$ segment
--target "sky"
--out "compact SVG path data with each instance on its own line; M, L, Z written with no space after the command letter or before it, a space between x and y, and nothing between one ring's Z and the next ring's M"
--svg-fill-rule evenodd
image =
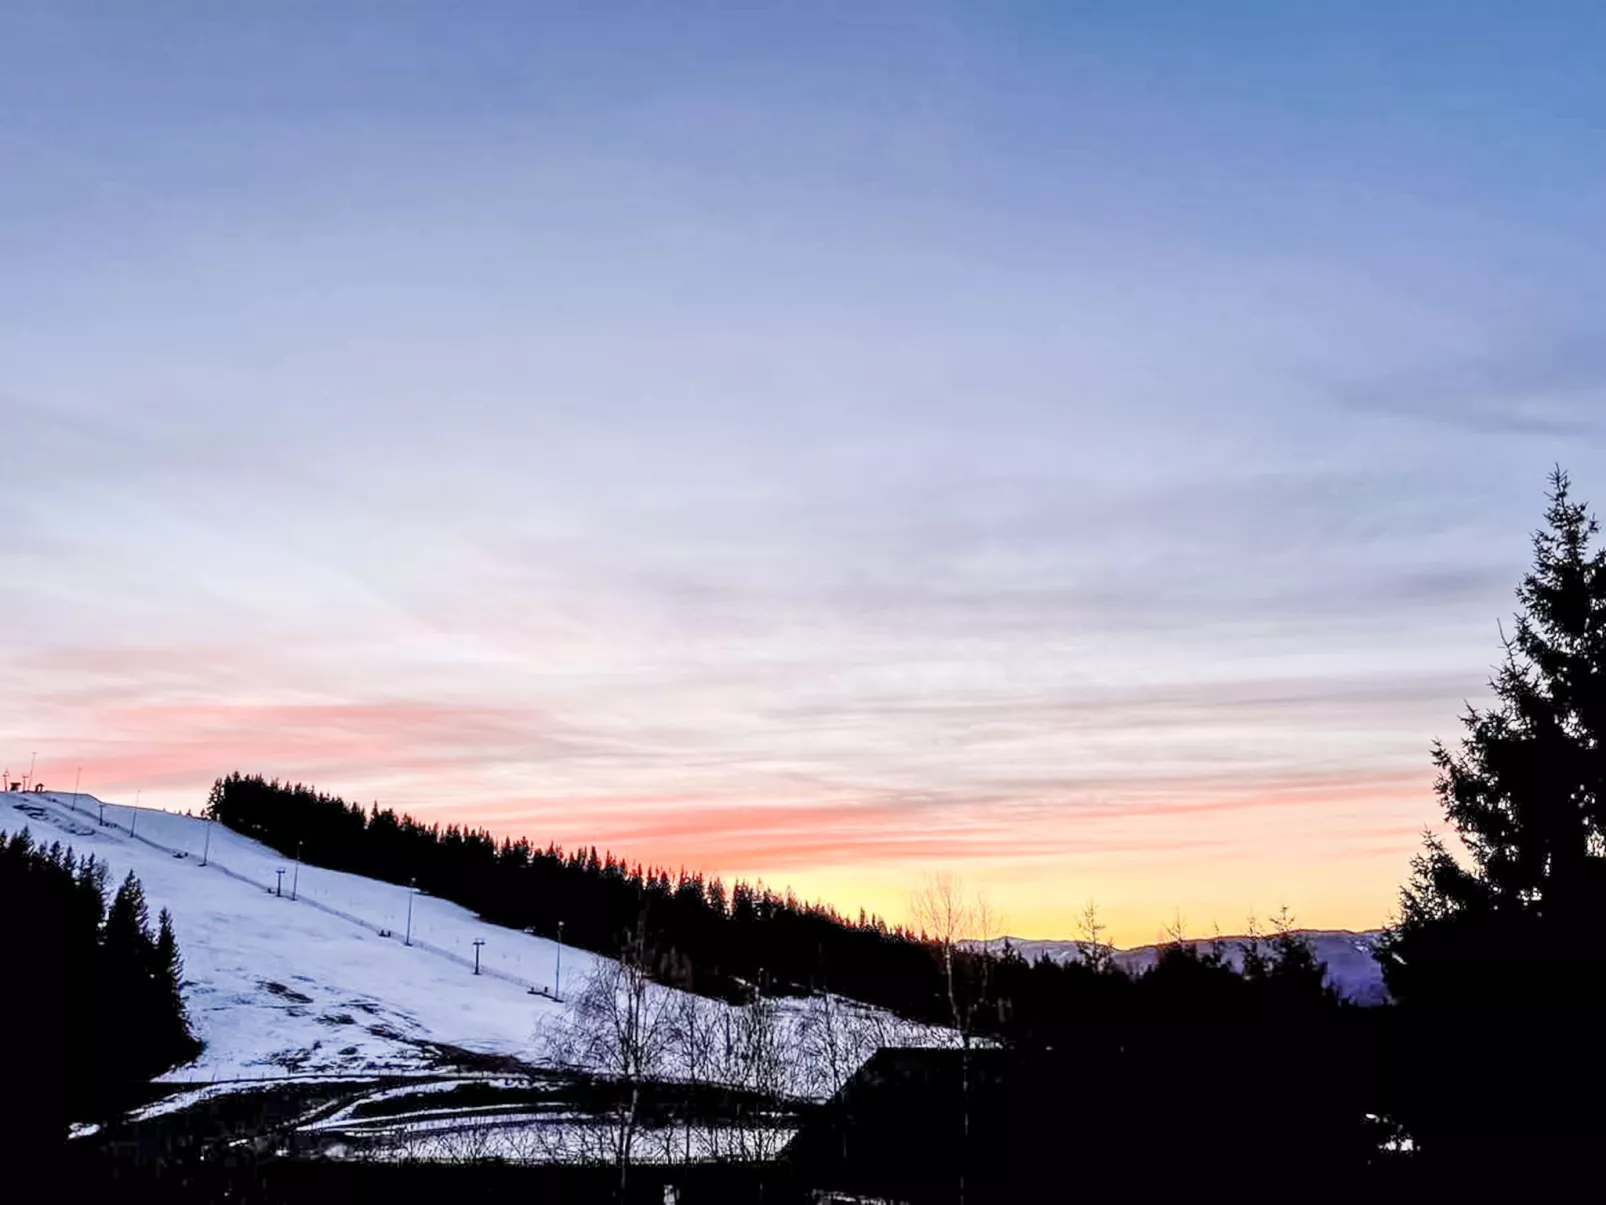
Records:
M8 0L0 9L0 758L58 788L197 810L217 774L259 771L438 819L765 882L897 920L930 873L954 872L1024 937L1070 937L1091 900L1122 944L1150 941L1179 915L1197 933L1287 907L1304 926L1366 928L1385 921L1424 826L1438 827L1428 752L1485 688L1553 463L1606 506L1606 74L1606 13L1593 4L1043 4L73 3Z

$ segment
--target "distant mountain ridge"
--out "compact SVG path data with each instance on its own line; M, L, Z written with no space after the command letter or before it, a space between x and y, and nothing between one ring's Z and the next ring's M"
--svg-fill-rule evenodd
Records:
M1374 951L1382 930L1360 931L1307 929L1296 931L1311 942L1317 956L1327 967L1328 981L1342 996L1357 1003L1370 1004L1385 1002L1388 996ZM1079 943L1074 940L1007 938L1002 939L1030 963L1044 957L1060 963L1078 961L1081 957ZM1131 973L1141 973L1155 965L1162 943L1115 951L1115 962ZM1190 945L1207 947L1218 940L1226 947L1228 959L1235 968L1241 968L1243 947L1249 939L1247 935L1227 935L1220 938L1190 939Z

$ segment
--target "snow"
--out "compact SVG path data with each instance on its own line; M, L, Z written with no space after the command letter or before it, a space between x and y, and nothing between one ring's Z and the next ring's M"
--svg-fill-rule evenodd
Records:
M43 845L58 841L107 864L112 887L132 869L143 885L153 921L161 908L170 910L184 963L185 1002L204 1051L196 1061L161 1078L192 1088L149 1106L141 1115L169 1112L269 1079L278 1084L333 1077L433 1075L461 1060L443 1046L548 1066L550 1034L560 1031L569 1000L604 959L571 946L560 947L548 939L483 922L459 905L411 892L411 945L407 945L409 894L407 887L296 863L239 833L197 817L114 804L66 792L0 793L0 832L28 829ZM855 1064L881 1044L947 1044L954 1035L895 1019L882 1011L834 999L828 1015ZM798 1028L814 1002L781 1001L781 1025ZM827 1095L836 1085L800 1074L794 1095ZM475 939L482 939L480 976L473 973Z
M0 795L0 831L28 829L40 843L59 841L108 864L114 885L131 869L143 884L153 918L162 907L170 910L185 963L186 1003L205 1049L198 1061L163 1078L177 1083L282 1078L288 1073L419 1072L439 1064L435 1043L539 1062L543 1055L537 1028L564 1006L529 989L552 993L560 961L557 943L487 923L457 905L419 893L412 897L412 947L406 945L408 889L357 876L294 863L255 841L201 818L105 803L86 795L52 792ZM560 997L581 984L598 959L585 951L562 948ZM473 942L483 938L481 976L473 975ZM283 896L274 891L283 867Z
M480 1119L466 1127L460 1119L444 1118L435 1121L375 1126L349 1132L350 1145L331 1145L328 1156L381 1161L452 1162L493 1159L514 1163L605 1163L611 1161L616 1136L594 1122L582 1119L539 1118L517 1113ZM694 1162L702 1160L772 1158L797 1134L794 1126L769 1125L748 1127L642 1128L634 1136L630 1161L637 1165Z
M340 1107L303 1118L292 1128L295 1136L314 1139L326 1157L396 1160L456 1161L491 1158L527 1163L610 1161L617 1136L616 1120L575 1111L563 1100L561 1088L532 1081L486 1076L446 1078L433 1083L372 1091L352 1098ZM643 1125L635 1133L632 1157L634 1162L677 1162L715 1158L747 1158L774 1153L795 1134L795 1119L784 1114L736 1120L707 1120L663 1126ZM508 1090L523 1098L462 1105L449 1094L466 1085ZM375 1112L374 1106L386 1102L409 1107Z

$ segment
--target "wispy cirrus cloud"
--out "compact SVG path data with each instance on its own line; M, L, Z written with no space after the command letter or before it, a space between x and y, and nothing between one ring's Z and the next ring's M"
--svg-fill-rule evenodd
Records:
M1532 437L1555 440L1600 442L1606 434L1606 336L1594 332L1566 337L1508 338L1471 354L1408 367L1385 375L1341 385L1334 391L1341 404L1352 409L1392 415L1482 435Z

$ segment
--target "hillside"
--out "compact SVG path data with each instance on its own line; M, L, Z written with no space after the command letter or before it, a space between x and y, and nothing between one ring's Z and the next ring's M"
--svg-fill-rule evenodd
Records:
M141 879L152 911L170 909L184 960L185 999L204 1053L163 1079L183 1083L278 1079L294 1075L392 1075L497 1064L499 1058L532 1067L551 1063L550 1042L594 968L612 963L591 953L481 920L458 905L415 892L406 889L357 875L295 864L249 838L201 818L102 802L90 796L51 792L0 795L0 832L28 828L39 842L59 841L107 863L114 882L131 870ZM828 1016L840 1041L868 1053L875 1043L942 1040L939 1032L899 1021L880 1010L813 1000L780 1001L780 1021L795 1044L802 1026ZM798 1066L789 1094L815 1095L835 1087ZM669 1011L684 994L656 985L652 989ZM667 1054L659 1073L673 1079L681 1071ZM729 1006L703 999L700 1008L720 1012ZM830 1071L839 1081L857 1062ZM481 973L474 973L477 940Z
M199 818L111 804L69 793L7 794L0 806L0 830L30 829L41 842L60 841L106 862L115 881L131 870L140 877L153 910L170 909L185 957L186 1003L205 1050L198 1061L167 1078L196 1081L266 1077L292 1072L404 1071L437 1065L445 1048L538 1059L536 1027L562 1010L548 995L580 984L596 960L584 951L564 949L561 959L555 942L482 923L460 907L420 894L412 897L411 946L406 946L408 891L387 884L290 862L257 843ZM474 940L481 939L482 975L473 975ZM283 867L282 896L275 892Z

